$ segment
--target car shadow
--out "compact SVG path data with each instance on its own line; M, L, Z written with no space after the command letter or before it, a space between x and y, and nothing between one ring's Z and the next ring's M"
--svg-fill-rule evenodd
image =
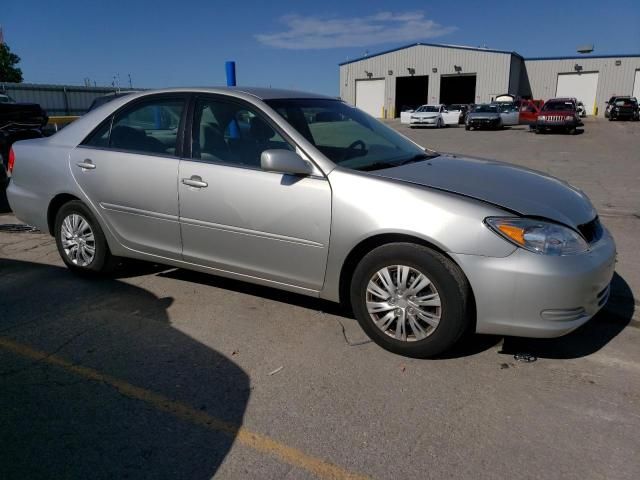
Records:
M498 346L502 342L501 354L512 355L524 352L543 358L569 359L582 357L594 353L602 348L620 333L632 320L635 309L635 300L628 284L616 272L612 281L611 299L608 305L584 326L565 336L552 339L537 339L466 333L453 348L436 357L435 361L466 357L476 355ZM179 269L171 269L158 273L159 276L200 284L255 296L282 303L289 304L341 317L346 320L356 322L352 312L345 306L321 299L198 272Z
M146 290L112 278L79 278L65 268L0 258L0 401L0 470L2 478L212 478L234 443L238 427L242 425L251 387L248 375L226 356L172 327L168 310L174 299L160 298ZM23 353L28 347L56 356L36 360ZM91 378L87 368L109 377ZM53 361L60 358L69 363Z
M160 276L232 291L255 296L270 300L293 305L342 317L354 319L351 314L344 306L330 301L277 289L199 272L181 269L171 269L157 274Z

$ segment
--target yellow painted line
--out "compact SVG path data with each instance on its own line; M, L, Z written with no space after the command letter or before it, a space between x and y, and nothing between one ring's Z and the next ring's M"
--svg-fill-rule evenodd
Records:
M94 369L73 363L58 356L37 350L8 338L0 336L0 348L26 358L58 367L84 378L111 386L127 397L145 402L156 409L170 414L190 423L222 433L234 439L241 444L260 452L275 456L285 463L308 471L323 479L334 479L365 480L370 477L350 472L333 464L306 454L299 450L288 446L261 434L253 432L242 427L222 420L195 409L188 405L134 385Z

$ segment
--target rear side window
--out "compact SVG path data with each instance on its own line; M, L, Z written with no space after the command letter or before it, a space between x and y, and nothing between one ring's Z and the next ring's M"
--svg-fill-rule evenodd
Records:
M176 155L179 128L185 102L177 99L161 99L142 103L138 103L120 112L113 117L111 122L107 121L86 140L83 145L131 152L164 155Z

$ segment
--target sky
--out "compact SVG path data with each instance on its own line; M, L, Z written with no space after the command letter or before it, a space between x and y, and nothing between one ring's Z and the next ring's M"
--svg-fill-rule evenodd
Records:
M119 1L85 0L6 0L0 11L0 19L5 41L20 58L25 82L83 85L85 77L99 85L111 85L114 80L123 87L128 87L130 74L133 87L156 88L175 86L212 86L225 84L224 61L236 60L238 84L296 89L332 95L339 93L339 62L414 42L446 43L515 51L526 57L573 55L579 45L594 44L596 54L640 54L640 0L538 0L534 2L477 0L422 0L384 1L368 0L264 1L190 0Z

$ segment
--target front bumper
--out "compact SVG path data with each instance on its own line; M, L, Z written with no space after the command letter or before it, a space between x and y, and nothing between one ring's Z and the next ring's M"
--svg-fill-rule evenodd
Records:
M615 242L606 229L601 239L592 245L590 250L583 254L563 257L539 255L520 248L508 257L499 258L452 254L469 279L476 301L477 318L476 333L543 338L557 337L568 333L584 324L602 308L608 299L610 283L614 272L616 253Z
M626 111L612 111L609 113L609 117L615 119L627 119L632 120L638 118L638 113L634 111L628 111L624 110Z
M536 120L536 128L543 129L548 129L552 130L559 129L569 129L576 128L583 125L583 123L575 120L569 121L554 121L544 120L546 121Z
M431 126L435 126L438 120L437 116L432 118L410 118L410 125Z
M468 119L467 123L470 127L477 128L497 128L500 124L500 119Z

